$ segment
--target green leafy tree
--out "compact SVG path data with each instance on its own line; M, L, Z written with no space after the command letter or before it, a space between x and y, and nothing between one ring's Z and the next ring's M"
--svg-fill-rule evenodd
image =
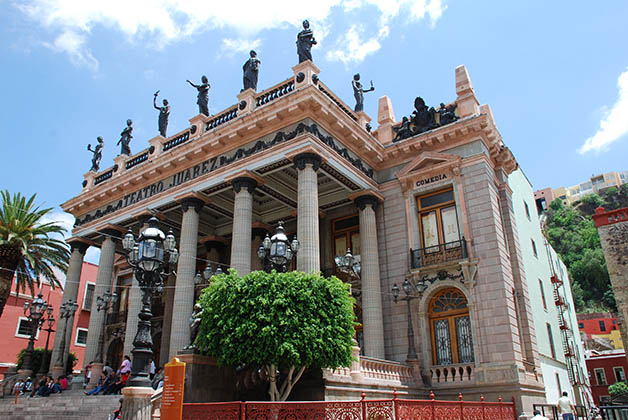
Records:
M51 237L57 234L62 235L66 230L55 222L42 223L41 219L53 209L42 209L34 206L35 195L27 199L18 193L11 196L8 191L0 192L2 200L2 206L0 210L0 317L9 296L14 278L17 278L18 291L28 286L33 295L35 283L39 286L42 277L49 281L52 287L61 286L53 271L53 267L66 272L70 254L67 244L62 240Z
M211 283L204 291L199 300L202 310L202 318L195 344L206 354L216 357L220 364L235 366L250 364L260 367L269 381L269 393L271 401L285 401L296 383L307 368L336 368L351 365L354 328L353 298L349 295L349 286L335 277L325 278L318 274L308 274L300 272L277 273L253 272L244 277L239 277L233 269L227 274L213 277Z
M611 396L615 396L628 393L628 385L624 382L616 382L608 387L608 390Z
M31 367L34 373L39 373L41 365L44 360L44 355L45 351L44 348L34 348L31 363ZM72 373L73 368L76 364L78 362L78 358L74 352L70 352L68 355L67 369L65 374L68 375ZM22 368L25 351L25 349L21 349L17 356L16 369L19 370ZM49 349L47 354L48 362L53 363L50 359L52 352L53 351ZM48 367L52 366L49 363Z

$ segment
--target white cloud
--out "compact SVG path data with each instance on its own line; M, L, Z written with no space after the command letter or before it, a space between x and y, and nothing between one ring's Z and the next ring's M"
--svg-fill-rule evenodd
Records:
M618 99L600 122L600 126L595 134L587 139L578 151L581 155L591 151L598 152L607 149L609 145L618 140L628 133L628 68L618 77Z
M65 234L64 238L67 239L71 237L71 233L76 219L70 214L57 209L53 210L40 219L41 223L46 223L53 222L58 224L65 228L67 232ZM92 246L90 246L85 254L84 261L90 262L95 264L99 264L100 252L100 248Z
M97 265L99 264L100 256L100 248L92 246L90 246L86 252L84 259L84 261L92 263Z
M220 55L224 55L230 57L234 56L237 53L246 53L248 54L250 50L254 50L258 48L261 44L260 38L251 40L247 39L240 38L236 39L226 38L222 40L222 44L220 50Z
M80 34L70 29L66 29L56 38L52 44L45 42L42 44L56 52L67 53L72 63L78 66L84 66L94 71L98 70L98 61L93 56L90 50L85 46L86 42L86 34Z
M389 31L387 26L383 27L379 32L377 36L364 41L362 40L364 31L363 25L352 25L341 39L337 43L343 47L332 50L327 53L327 59L331 61L338 60L346 64L360 62L364 60L366 56L379 50L381 46L379 39L384 38L388 35Z
M226 43L247 40L257 40L255 35L266 29L293 27L300 28L303 18L309 18L319 43L329 32L334 23L329 19L333 8L347 12L373 5L380 15L373 18L380 21L375 25L379 33L358 46L359 53L332 54L333 59L358 61L380 48L379 41L387 36L380 32L382 28L387 27L391 19L403 15L408 22L428 18L433 25L440 17L445 9L440 0L318 0L314 2L295 2L291 0L273 0L272 5L258 0L245 0L208 3L202 0L112 0L102 1L80 0L31 0L25 4L21 2L15 5L28 16L57 35L55 40L49 47L68 54L74 64L96 70L99 63L87 47L92 28L99 27L121 32L132 40L149 41L144 44L159 48L183 38L216 28L227 28L234 31L236 37L222 41ZM345 34L339 37L353 36L343 28L337 29Z

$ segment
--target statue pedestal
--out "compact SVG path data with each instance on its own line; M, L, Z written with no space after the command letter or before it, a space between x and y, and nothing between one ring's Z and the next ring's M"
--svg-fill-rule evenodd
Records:
M256 105L255 100L255 91L250 88L241 92L237 95L238 101L238 116L246 115L254 110Z
M197 402L208 402L231 401L235 399L236 382L235 369L230 367L223 367L219 366L214 358L198 354L194 354L193 350L180 352L176 357L181 361L186 363L185 376L184 399L184 403Z
M358 121L359 126L366 130L366 126L369 122L370 124L371 118L363 111L361 111L357 113Z
M123 397L123 402L121 418L127 420L152 420L152 409L151 398L154 392L154 390L150 387L126 387L121 390Z
M320 73L320 69L316 66L309 60L307 60L298 64L292 68L294 72L296 82L295 87L299 88L314 84L312 79L312 75L316 74L317 75ZM303 79L301 80L299 76L299 72L303 74Z

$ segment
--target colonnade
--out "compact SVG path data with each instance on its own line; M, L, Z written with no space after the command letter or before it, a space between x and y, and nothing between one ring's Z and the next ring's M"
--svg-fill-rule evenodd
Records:
M180 200L183 213L179 243L180 256L176 270L176 288L167 290L164 323L169 322L162 330L161 352L172 357L190 343L189 319L193 311L194 299L194 279L197 269L199 214L205 203L199 197L187 196ZM373 195L366 194L354 199L359 211L361 243L361 270L365 355L381 359L385 358L379 258L375 212L379 199ZM300 249L297 255L297 270L307 272L320 272L320 246L317 172L322 159L315 153L300 153L293 158L298 173L297 208L297 234L300 244ZM230 180L235 194L231 248L231 266L241 275L247 275L251 270L252 256L256 250L252 249L253 194L259 183L254 174L248 177L246 173ZM110 232L105 236L101 246L101 254L94 296L102 295L107 289L111 288L115 248L114 236ZM96 311L96 298L93 298L84 363L94 360L98 349L98 339L104 325L104 314ZM125 354L130 354L137 327L137 314L141 305L136 281L131 289L124 348ZM72 248L68 279L76 280L76 288L65 287L64 301L77 298L79 276L85 250L77 245ZM58 337L56 337L53 353L59 351ZM172 277L168 284L174 283Z

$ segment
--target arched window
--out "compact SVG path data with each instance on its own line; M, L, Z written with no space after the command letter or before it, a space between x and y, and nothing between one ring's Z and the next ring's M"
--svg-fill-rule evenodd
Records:
M429 314L432 341L433 363L437 365L447 365L461 363L470 363L474 361L471 327L466 297L457 289L451 288L440 292L430 301Z

